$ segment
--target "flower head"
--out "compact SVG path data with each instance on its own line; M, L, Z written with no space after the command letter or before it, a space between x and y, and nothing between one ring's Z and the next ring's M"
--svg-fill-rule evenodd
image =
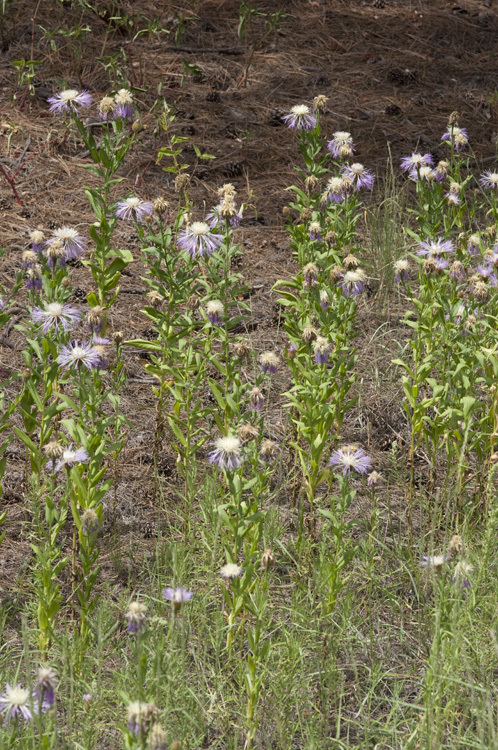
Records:
M223 242L222 235L212 233L209 225L205 222L196 221L178 232L177 244L180 249L188 252L192 258L198 256L208 256L215 252Z
M322 200L325 202L334 203L342 203L344 200L347 193L343 178L335 176L335 177L330 178L326 186Z
M336 159L345 158L352 155L354 151L354 146L352 137L350 133L345 131L337 131L333 133L333 138L327 144L327 148Z
M127 715L128 729L138 737L141 732L146 735L151 727L152 724L154 724L158 717L158 709L154 703L149 703L134 701L129 704L127 708Z
M32 245L32 250L38 254L43 250L44 243L45 241L45 237L43 232L39 230L35 230L31 232L30 231L29 235Z
M63 369L73 366L78 367L83 366L90 370L98 367L100 362L100 354L90 342L82 342L80 345L77 340L70 344L61 348L57 361Z
M134 633L140 633L145 627L147 616L147 607L142 603L137 601L133 601L129 603L125 618L128 623L127 632Z
M5 693L0 695L0 713L4 715L4 723L7 724L11 720L22 718L26 721L32 720L33 716L29 706L30 700L30 694L29 690L23 688L19 685L12 687L7 682Z
M173 603L175 610L179 610L184 602L189 602L193 596L193 592L185 588L172 588L168 587L163 590L163 598Z
M330 348L330 342L325 338L321 336L317 336L313 346L315 358L315 362L318 364L325 364L328 359Z
M55 466L54 470L57 474L65 465L70 468L78 463L88 463L89 459L88 452L83 448L73 450L71 445L68 449L63 450L61 458Z
M32 319L36 322L41 323L43 332L46 333L53 327L58 331L61 326L64 330L68 330L74 326L81 317L81 313L76 309L68 305L56 302L53 302L46 305L44 309L38 307L34 307L31 313Z
M451 265L449 272L449 277L454 279L461 283L465 281L466 277L466 273L463 264L459 261L454 261Z
M441 555L429 556L423 556L420 564L422 567L431 568L438 570L442 568L449 558L446 554Z
M158 723L154 723L151 728L148 741L148 746L150 750L167 750L168 747L167 736L161 725Z
M88 508L81 514L81 532L85 535L91 535L95 534L98 530L100 526L98 515L96 511L92 508Z
M485 171L479 179L479 183L483 188L488 189L498 189L498 173L490 171Z
M38 678L35 685L34 696L36 699L38 704L42 705L53 706L55 701L55 693L58 683L58 678L55 670L50 667L42 666L38 669Z
M264 463L269 463L273 461L277 456L280 450L278 444L274 441L267 439L262 441L260 448L260 457Z
M28 269L26 275L26 285L27 289L31 291L34 290L39 291L43 288L42 275L42 268L38 263L36 265Z
M124 220L135 220L139 223L142 223L146 218L152 214L153 210L153 206L152 202L144 201L137 197L132 196L117 202L115 205L117 217Z
M362 269L358 269L356 270L351 270L347 271L343 274L341 284L344 295L348 297L354 297L362 293L364 290L366 279L366 275Z
M346 166L341 169L341 174L351 180L353 189L357 191L363 188L370 190L373 186L375 178L371 171L367 169L360 163L355 163L350 166Z
M395 279L396 283L404 282L409 280L410 265L408 259L400 259L394 262Z
M77 259L84 253L86 245L85 239L79 234L77 230L71 227L63 226L53 231L53 237L49 239L46 244L47 248L57 240L61 243L65 253L65 259L68 261Z
M432 155L428 153L423 155L422 154L413 152L411 156L403 157L401 160L401 167L403 171L410 171L419 169L424 166L433 166L434 161Z
M78 113L80 107L85 108L90 106L92 101L92 95L86 90L80 92L74 89L67 89L47 99L50 105L49 111L59 114L70 112Z
M314 240L321 240L321 229L319 221L312 221L309 226L308 235L309 239Z
M330 299L327 290L323 289L320 292L320 304L321 308L323 311L327 310L330 305Z
M114 112L115 116L121 118L128 119L132 118L134 114L133 97L130 91L125 88L118 90L114 98L114 103L115 107Z
M371 459L362 449L352 445L348 445L337 450L332 453L327 465L335 470L342 470L343 476L348 476L352 470L360 474L367 474L371 465Z
M461 560L455 566L453 574L452 582L453 584L457 583L461 585L462 588L470 589L470 582L468 577L473 570L473 566L465 561Z
M258 411L262 409L265 401L264 396L262 391L259 387L255 386L251 389L249 396L249 408L253 410Z
M316 126L316 117L307 105L303 104L293 106L289 112L281 118L290 129L310 131Z
M209 455L209 462L217 464L219 468L233 470L239 468L242 463L242 459L240 453L241 444L239 439L233 436L228 435L217 439L215 443L215 449Z
M305 286L316 286L319 272L318 267L313 263L309 263L304 266L303 271L303 278Z
M429 239L420 243L417 253L420 256L437 257L445 253L450 253L454 252L454 246L451 240L444 240L440 237L435 240L431 240Z
M461 128L454 124L449 126L443 135L441 139L444 142L452 143L457 151L464 149L468 144L469 141L467 132L465 128Z
M220 573L221 577L227 580L233 579L241 576L243 572L243 568L238 565L234 563L227 563L220 569Z
M208 320L214 325L221 325L224 312L224 306L222 302L218 300L209 300L206 305L206 309Z
M278 356L274 353L270 351L262 353L259 358L262 373L276 374L280 361Z

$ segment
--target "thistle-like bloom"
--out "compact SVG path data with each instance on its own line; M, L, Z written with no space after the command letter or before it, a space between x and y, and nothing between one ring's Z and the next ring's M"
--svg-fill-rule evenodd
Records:
M427 568L433 568L437 570L441 569L448 560L449 559L448 555L444 554L443 555L427 556L423 556L420 565Z
M447 199L449 205L459 205L461 201L458 192L455 192L451 190L449 192L445 194L445 198Z
M141 632L145 628L147 617L147 607L143 603L136 601L132 601L129 605L125 617L128 623L127 632L136 634Z
M480 246L480 236L477 234L473 234L469 236L467 243L467 250L470 255L474 256L479 254Z
M380 474L376 471L372 471L368 476L367 482L367 486L370 487L374 487L381 482L383 478L381 474Z
M126 89L120 89L116 94L114 98L114 106L115 104L114 115L117 117L125 119L131 119L134 114L133 97L130 91Z
M30 315L34 321L42 324L42 330L46 334L51 328L55 328L57 332L61 326L65 331L73 327L81 317L81 313L76 309L68 305L66 305L56 302L47 304L45 309L34 307Z
M144 222L146 218L152 214L153 210L153 206L152 202L144 201L137 197L132 196L117 202L115 205L117 217L124 220L135 220L139 223Z
M62 468L66 466L69 468L79 463L88 463L89 459L88 452L83 447L72 451L72 447L70 444L69 448L63 451L62 456L55 466L55 473L59 472Z
M178 611L181 607L184 602L188 602L193 598L194 593L185 588L172 588L168 587L163 590L163 598L167 600L172 602L175 610Z
M336 450L332 453L327 465L335 470L341 470L344 476L349 476L352 470L360 474L367 474L371 465L371 459L362 449L351 445L349 445Z
M313 263L308 263L303 269L304 284L307 286L316 286L318 278L318 267Z
M212 325L220 325L222 322L224 311L224 306L222 302L218 300L209 300L206 305L206 311L208 319Z
M309 226L308 235L309 239L314 240L321 240L321 229L319 221L312 221Z
M25 250L22 255L22 267L25 269L32 268L38 261L38 254L32 250Z
M151 725L155 723L158 717L158 709L154 703L149 703L134 701L127 706L127 715L128 729L137 736L141 733L146 735L150 729Z
M166 750L169 746L167 740L167 736L161 725L158 723L154 723L151 728L148 740L148 746L149 750Z
M473 566L465 561L462 560L456 563L452 579L452 585L457 583L463 588L470 589L470 582L468 578L469 575L473 569Z
M268 351L262 353L259 358L262 373L277 374L278 366L280 362L279 357L273 352Z
M32 250L38 254L42 252L44 245L45 237L42 231L38 230L33 230L35 231L30 232L29 236L32 244Z
M337 159L353 155L354 150L354 146L352 137L350 133L345 131L337 131L333 133L333 138L327 144L328 151L332 153L333 157Z
M63 226L53 231L53 237L48 240L46 244L49 246L56 240L60 240L65 252L65 257L67 261L78 259L85 252L86 244L85 239L80 235L76 229L67 226Z
M318 364L325 364L328 360L329 353L330 349L330 342L325 338L321 336L317 336L316 340L313 346L315 358L315 362Z
M447 176L449 164L447 161L442 160L438 162L438 163L434 171L434 178L436 182L440 182Z
M355 270L351 270L344 273L341 282L343 293L346 297L354 297L362 293L364 290L366 279L364 271L360 269Z
M324 202L327 201L330 203L341 203L344 201L346 193L344 187L344 182L342 177L331 177L328 182L324 192Z
M330 305L330 299L328 293L324 288L320 292L320 304L321 308L323 311L327 310Z
M485 189L498 189L498 172L493 172L488 170L483 173L479 179L479 184Z
M371 171L367 169L360 163L355 163L350 166L346 166L341 169L341 174L352 182L353 189L357 191L363 188L370 190L373 186L375 178Z
M255 386L250 390L249 404L249 408L256 411L259 411L263 408L265 400L262 390L259 387Z
M446 253L454 253L454 246L451 240L444 240L440 237L435 240L428 239L420 244L417 254L420 256L436 257Z
M43 708L45 706L50 707L54 705L55 699L55 693L58 683L58 678L56 672L50 667L43 666L38 669L38 678L35 685L34 696L37 704Z
M307 105L302 104L300 105L296 105L291 108L290 112L283 116L282 119L289 128L300 130L311 131L316 125L316 118L315 116Z
M98 365L97 365L99 369L108 369L109 362L107 356L106 347L110 345L111 342L110 339L94 336L92 343L95 350L99 356L99 361Z
M275 460L277 456L280 451L280 448L277 443L268 439L262 441L260 449L260 454L261 460L265 463L270 463Z
M422 166L416 169L412 169L409 174L410 178L416 181L431 181L436 179L436 174L434 170L429 166Z
M90 106L92 102L92 95L86 90L80 92L74 89L67 89L47 99L50 105L49 111L59 114L70 112L78 113L80 107L82 108L86 108Z
M209 226L206 222L194 222L185 229L180 230L178 233L177 244L180 249L188 252L192 258L198 256L209 256L219 248L223 241L222 235L212 233Z
M488 285L494 287L498 285L498 279L494 271L493 267L486 265L479 264L476 270L481 279L486 281Z
M227 580L233 579L241 576L243 572L243 568L238 565L234 563L227 563L220 569L220 573L221 577Z
M396 283L404 282L409 280L410 265L408 259L400 259L395 261L393 265L395 273L395 279Z
M12 687L7 682L5 694L0 695L0 713L4 715L4 724L7 725L10 720L14 720L22 717L25 721L29 721L34 718L29 706L30 698L30 694L29 690L21 688L21 686Z
M98 120L105 122L113 119L115 106L113 97L105 96L99 103Z
M464 149L468 144L469 141L467 132L465 128L461 128L455 125L453 125L448 127L440 140L444 142L452 143L457 151Z
M465 269L463 265L460 261L454 261L451 266L449 273L449 277L454 279L461 283L463 283L466 279L466 274Z
M434 162L432 155L428 153L423 155L419 153L412 152L412 156L403 157L401 160L401 169L404 171L411 171L419 169L422 167L427 166L432 167Z
M28 269L26 275L26 286L28 290L33 291L31 290L41 291L43 286L42 277L42 268L38 263L36 265Z
M97 513L94 508L87 508L81 516L81 531L83 534L88 536L97 533L100 527L99 520Z
M242 463L242 459L240 454L241 444L238 438L229 435L217 439L215 443L215 449L209 455L209 461L211 464L216 463L219 468L234 470L240 467Z
M83 366L90 370L98 367L100 362L100 354L90 342L82 342L80 345L77 340L70 344L61 348L57 361L63 369L73 366L79 367Z

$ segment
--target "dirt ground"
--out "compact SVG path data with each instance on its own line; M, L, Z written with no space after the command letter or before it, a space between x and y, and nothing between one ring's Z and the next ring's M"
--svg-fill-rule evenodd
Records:
M417 146L441 159L440 139L451 111L460 110L460 124L468 129L475 158L491 162L496 152L498 97L495 93L498 16L495 0L412 1L260 0L252 5L267 15L283 9L279 32L266 33L263 17L256 17L244 40L238 39L239 1L183 3L93 0L94 13L75 0L12 0L3 19L0 59L0 164L8 175L14 174L19 203L5 178L0 174L1 245L7 250L0 264L0 282L7 291L13 286L30 230L88 223L92 218L83 188L89 181L83 147L48 110L47 97L62 87L86 88L98 99L124 81L133 86L144 126L138 143L125 162L117 198L132 191L149 200L161 195L175 203L172 180L155 161L158 149L166 142L151 107L163 96L176 113L174 130L217 158L198 163L191 145L184 152L191 166L193 201L199 213L215 203L217 187L228 180L236 186L240 199L252 203L238 235L244 251L241 270L252 290L253 340L258 349L271 348L280 335L278 311L271 289L274 282L291 274L294 268L281 213L290 196L284 189L296 180L297 142L279 118L290 107L324 93L330 100L322 122L327 135L338 129L352 131L360 161L378 173L378 189L372 200L379 200L390 153L395 165ZM127 531L139 529L146 548L157 521L153 505L151 451L154 419L152 386L135 353L127 353L128 386L122 403L133 425L123 457L118 495L124 545ZM28 561L22 446L11 444L2 502L8 509L8 535L0 551L0 585L7 593ZM399 398L377 389L360 414L353 415L347 429L380 452L388 450L404 429ZM122 290L111 320L113 330L126 329L128 338L147 336L147 321L139 312L146 288L140 263L134 263L123 279ZM1 332L0 367L4 376L21 367L22 336L13 328ZM365 330L358 342L366 368L376 324L366 306L361 315ZM83 266L73 268L74 300L84 307L91 284ZM24 59L38 61L32 97L12 62ZM165 441L162 471L168 492L175 492L174 457ZM139 248L130 230L121 226L115 240L133 251ZM274 430L283 429L279 397L275 399ZM154 19L171 34L143 32ZM119 575L104 553L100 559L111 577ZM14 393L17 383L7 385L7 393Z

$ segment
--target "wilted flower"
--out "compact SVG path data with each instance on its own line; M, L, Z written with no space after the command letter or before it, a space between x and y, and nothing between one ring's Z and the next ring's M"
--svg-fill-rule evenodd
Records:
M313 100L313 110L316 111L323 111L329 99L328 97L322 94L315 96Z
M262 441L260 448L260 454L261 458L265 463L269 463L274 460L279 453L280 449L277 443L268 439Z
M64 466L71 467L78 463L88 463L89 457L88 453L85 448L80 448L73 451L70 445L69 448L63 450L61 458L55 466L54 472L59 472Z
M282 119L289 128L308 131L312 130L316 125L316 118L315 116L307 105L302 104L300 105L296 105L291 108L290 112L283 116Z
M314 240L321 240L321 229L319 221L312 221L309 226L308 235L309 239Z
M262 391L259 387L255 386L251 390L249 396L249 408L258 411L262 409L264 405L264 397Z
M259 432L258 428L253 425L249 423L242 423L237 429L237 435L242 443L246 443L257 438L259 436Z
M318 277L318 267L313 263L309 263L304 266L303 271L304 284L307 286L316 286Z
M331 139L327 144L327 148L336 159L352 155L354 151L354 146L352 137L350 133L345 131L337 131L333 133L332 141Z
M403 157L401 160L401 169L405 171L411 171L419 169L422 167L426 166L432 167L434 162L431 154L429 153L423 155L419 153L412 152L412 156Z
M362 293L364 290L366 280L366 276L363 270L358 269L356 271L351 270L344 273L343 275L341 284L344 295L348 297L354 297Z
M315 362L318 364L325 364L328 359L330 348L330 342L325 338L321 336L317 336L316 340L313 346L315 357Z
M320 305L322 310L325 311L330 305L330 299L328 293L324 288L320 292Z
M28 269L26 275L26 285L28 290L34 290L39 291L43 288L42 277L42 268L38 263L36 265Z
M219 468L233 470L239 468L242 463L242 459L240 453L241 444L238 438L229 435L218 438L215 443L215 449L209 455L209 462L218 464Z
M98 531L99 527L99 521L98 516L96 512L93 508L88 508L81 514L81 530L84 535L89 535L94 534Z
M416 181L418 180L423 181L433 181L436 177L435 171L429 166L423 166L412 170L409 174L410 178Z
M458 583L464 588L470 589L470 582L468 577L473 569L472 565L465 561L461 560L455 566L452 580L452 584Z
M203 256L208 256L215 252L223 242L222 235L212 233L209 226L206 222L197 222L192 223L185 229L179 231L177 240L177 244L180 249L188 252L193 259L196 255Z
M69 112L73 112L77 113L80 107L85 108L90 106L92 102L92 96L88 91L84 90L80 92L74 89L68 89L48 98L50 106L49 110L58 114Z
M451 539L448 548L448 552L452 557L460 555L463 551L464 547L462 538L459 534L455 534Z
M157 723L154 723L150 731L148 742L148 746L149 750L167 750L168 747L167 736L161 725Z
M352 269L356 269L359 265L359 261L357 257L353 254L352 253L348 253L348 255L344 258L343 263L344 266L347 270Z
M151 727L151 725L155 723L158 717L158 710L155 704L136 701L129 704L127 708L127 715L128 729L137 736L142 732L142 733L146 735Z
M58 261L61 267L66 267L67 263L67 254L63 242L59 239L52 239L51 241L47 242L43 251L43 255L48 259L48 267L51 269L55 267Z
M263 570L267 570L272 567L275 561L275 558L270 548L266 548L263 553L262 558L261 556L260 566Z
M243 568L238 565L234 563L227 563L220 569L220 573L221 577L227 580L233 579L239 577L243 572Z
M26 721L32 720L33 716L29 706L30 698L30 694L29 690L21 688L21 686L11 687L9 683L6 683L6 690L4 694L0 695L0 713L4 715L4 723L8 724L10 720L22 718Z
M251 347L248 341L244 340L240 340L233 343L232 347L234 355L240 359L244 359L248 358L251 351Z
M463 264L459 261L454 261L450 267L449 274L450 278L453 278L461 283L465 281L466 277L466 273Z
M78 322L81 317L81 313L76 309L68 305L56 302L46 304L45 310L35 306L31 312L31 316L34 321L42 324L42 329L45 334L53 327L58 331L60 326L65 330L69 329Z
M460 200L459 193L456 191L450 190L449 192L445 194L445 198L447 199L449 205L459 205L461 201Z
M442 160L438 162L438 163L434 171L434 179L438 182L442 181L446 176L448 172L449 162Z
M99 102L99 106L98 119L101 121L107 121L112 118L114 111L115 106L113 97L106 96Z
M480 236L477 234L473 234L469 236L467 243L467 250L469 254L474 256L479 254L480 244Z
M371 190L373 186L375 178L371 171L367 169L360 163L355 163L350 166L344 166L341 170L341 174L351 180L353 188L358 191L363 188Z
M55 691L58 684L58 679L55 670L50 667L43 666L38 669L38 678L35 685L34 696L39 706L40 705L50 707L54 705L55 699Z
M498 189L498 173L490 171L485 171L479 179L479 183L483 188Z
M29 236L32 244L32 250L38 254L40 254L43 249L45 238L44 233L39 230L35 230L30 232Z
M132 117L134 113L133 100L133 96L129 90L123 88L123 89L118 90L114 98L115 112L116 117L127 119Z
M396 283L404 282L409 280L410 265L408 259L399 259L393 263L395 274L395 279Z
M372 471L368 476L367 482L367 486L372 487L374 487L382 481L382 475L380 474L376 471Z
M452 143L457 151L461 150L467 146L469 141L468 136L466 129L459 127L455 125L450 125L443 135L441 139L443 142L447 142Z
M327 465L335 470L342 470L343 475L348 476L352 470L360 474L366 474L371 466L371 459L362 449L353 445L349 445L336 450L332 453Z
M313 325L307 325L303 330L302 334L302 338L305 344L309 345L313 341L317 338L318 333L316 329Z
M193 596L193 592L188 590L185 588L173 588L168 587L163 590L163 598L167 600L172 602L176 611L180 609L182 604L191 600Z
M153 202L153 212L158 216L163 216L167 212L169 204L166 200L161 197L157 197Z
M209 300L206 305L206 311L208 319L213 325L219 325L222 323L222 319L224 312L224 306L222 302L218 300Z
M104 320L105 310L104 306L96 305L89 310L85 317L86 324L90 330L94 333L99 333L102 328Z
M332 203L343 203L345 196L344 183L342 177L331 177L328 182L324 192L324 202L328 201Z
M128 605L128 609L125 614L125 618L128 623L127 632L134 633L140 633L145 626L147 617L147 607L142 603L137 601L133 601Z
M153 204L149 201L144 201L137 197L132 196L117 202L115 205L117 217L124 220L135 220L140 223L144 222L146 218L152 214L153 210Z
M262 353L259 358L262 373L266 373L274 374L277 372L280 361L278 356L272 352L268 351Z
M80 367L81 365L90 370L99 367L100 356L93 346L90 342L82 342L80 345L77 340L66 346L62 346L56 361L64 368L68 368L72 366Z

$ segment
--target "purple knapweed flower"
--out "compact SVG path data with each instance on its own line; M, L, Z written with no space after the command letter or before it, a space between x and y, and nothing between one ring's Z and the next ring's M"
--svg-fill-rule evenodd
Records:
M193 596L193 592L185 588L176 588L166 587L163 591L163 598L173 603L174 607L177 611L181 608L181 605L185 602L189 602Z
M468 253L472 256L478 255L480 251L480 236L477 234L473 234L469 236L467 243L467 249Z
M130 91L125 88L118 90L114 98L114 115L116 118L129 119L133 118L134 112L133 97Z
M62 456L55 466L54 473L58 473L62 468L66 466L70 468L79 463L88 463L89 459L88 452L83 447L72 451L72 447L70 444L69 448L63 451Z
M364 290L366 279L365 273L360 268L355 270L350 270L341 274L341 279L339 283L342 287L343 293L346 297L354 297L362 293Z
M393 265L395 273L395 279L396 283L407 282L409 278L410 265L408 259L400 259L395 261Z
M350 157L354 152L354 145L352 137L350 133L345 131L337 131L333 134L333 138L327 144L327 150L337 159Z
M71 329L78 321L82 315L78 310L68 305L56 302L53 302L46 305L45 309L34 307L31 313L32 318L36 323L41 323L43 332L47 333L51 328L55 328L57 332L61 326L65 330Z
M318 335L313 345L315 361L318 364L325 364L327 363L330 350L330 342L325 338Z
M310 240L321 240L321 231L320 222L314 221L309 224L308 236Z
M404 171L415 171L425 166L432 167L434 162L432 155L428 153L423 155L419 153L412 152L412 156L403 157L401 160L401 169Z
M43 707L46 706L48 708L54 705L55 699L55 692L58 682L57 673L50 667L43 667L43 666L38 669L38 678L35 685L34 694L36 701L35 705Z
M222 302L218 300L209 300L206 305L206 311L208 319L212 325L219 325L222 323L224 312L224 306Z
M276 374L278 369L279 361L280 363L279 357L274 353L270 351L262 353L259 358L260 365L262 373Z
M95 350L99 356L99 362L97 367L104 370L108 369L109 363L107 358L106 347L110 345L110 340L106 338L102 338L97 336L94 336L91 342Z
M251 389L249 396L249 408L253 410L258 411L262 410L265 402L264 396L262 391L259 387L255 386Z
M39 291L43 288L42 275L42 269L41 265L37 264L36 265L28 269L26 275L26 285L27 289L31 291L34 290Z
M129 704L127 708L127 719L128 729L138 737L140 733L145 736L158 717L158 711L157 706L153 703L148 703L136 701Z
M431 181L436 179L436 174L434 170L429 166L423 166L416 169L412 169L409 173L410 178L415 181Z
M370 190L373 186L375 178L371 171L367 169L360 163L355 163L350 166L346 166L341 169L341 174L351 180L353 188L357 191L363 188Z
M63 226L53 231L53 235L46 243L46 248L51 245L54 241L58 240L62 245L65 252L65 259L68 261L77 259L85 252L86 242L83 236L79 234L77 230L73 228L65 226Z
M39 230L35 230L30 232L29 236L32 244L32 251L38 254L42 252L44 245L45 241L45 237L43 232Z
M335 470L342 471L344 476L349 476L352 469L359 474L367 474L371 465L371 459L362 449L355 446L349 445L334 451L331 455L327 465Z
M15 720L19 718L29 721L33 719L33 715L29 705L31 697L29 690L22 688L19 684L15 687L11 687L9 683L6 683L6 692L0 695L0 713L4 715L4 724L7 725L11 720Z
M466 274L465 269L463 265L460 261L454 261L451 266L449 273L449 277L456 280L462 284L466 279Z
M473 566L465 561L462 560L456 563L452 579L452 584L459 584L462 588L469 589L471 588L470 582L468 577L472 570L473 570Z
M218 438L215 443L215 449L209 455L209 461L211 464L216 463L219 468L233 470L239 468L242 463L242 459L240 454L241 446L240 439L229 435Z
M479 183L483 189L498 189L498 172L493 172L488 170L483 173L479 179Z
M86 108L90 106L92 102L92 96L88 91L84 90L80 92L74 89L67 89L47 99L50 105L49 111L59 114L70 112L78 113L80 107L82 108Z
M73 366L79 367L81 364L89 370L99 367L100 355L90 342L82 342L80 345L77 340L70 344L61 348L57 361L63 369Z
M457 151L464 149L468 144L469 141L467 131L465 128L461 128L455 125L448 127L441 139L442 142L452 143Z
M345 200L345 196L349 193L344 184L342 177L334 177L330 178L324 191L324 195L329 203L341 203Z
M459 205L461 201L459 195L456 191L450 191L444 195L450 205Z
M428 240L420 243L417 253L420 256L424 256L435 257L445 253L453 253L455 249L452 240L444 240L440 237L435 240L426 239Z
M198 256L209 256L219 248L223 241L222 235L211 233L209 225L205 222L200 222L196 221L178 232L177 244L180 249L188 252L192 258Z
M307 105L302 104L300 105L296 105L291 108L290 112L283 116L282 119L289 128L300 130L311 131L316 125L317 120L315 116Z
M153 206L152 202L144 201L137 197L132 196L117 202L115 205L117 217L123 220L135 220L139 223L144 222L146 218L152 214L153 210Z
M129 605L125 617L128 623L127 632L136 634L141 632L145 628L147 617L147 606L137 601L132 601Z

